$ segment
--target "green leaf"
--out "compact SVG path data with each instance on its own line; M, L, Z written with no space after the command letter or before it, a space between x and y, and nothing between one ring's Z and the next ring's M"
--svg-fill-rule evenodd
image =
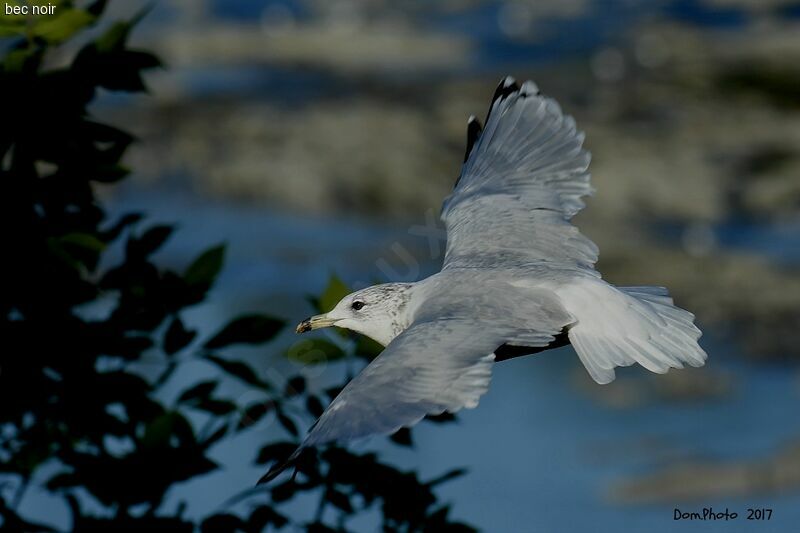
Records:
M236 344L261 344L273 338L284 327L284 322L264 315L259 315L254 314L240 316L229 323L220 331L205 343L204 347L208 349L214 349Z
M332 310L335 306L344 296L348 295L351 291L344 283L342 280L335 275L332 275L326 288L320 297L318 303L318 311L325 312Z
M292 361L306 365L322 364L342 359L346 356L346 352L341 348L332 342L322 339L304 339L293 344L286 353L287 358Z
M123 165L119 164L99 164L94 169L95 172L90 176L92 180L102 183L114 183L123 179L131 173L130 169Z
M238 361L230 361L213 355L209 355L205 357L227 373L249 384L262 389L269 390L271 387L266 383L259 379L253 369L245 363Z
M356 344L355 353L358 356L370 361L379 355L383 351L384 347L372 339L363 335L360 335L357 340Z
M25 34L26 26L26 17L22 15L6 15L4 13L2 18L0 18L0 38L16 36L22 36Z
M133 18L128 21L120 21L116 22L102 35L95 41L95 45L98 51L102 52L106 52L123 49L130 32L147 14L152 8L152 3L141 9ZM104 9L105 1L99 7L100 2L94 2L96 3L88 9Z
M94 42L97 50L101 52L109 52L123 47L132 27L130 23L126 21L117 21L110 27L99 37Z
M78 246L97 252L103 251L107 244L95 236L88 233L75 233L70 233L60 237L61 243L77 245Z
M95 17L89 13L83 10L70 8L61 8L60 5L53 16L46 16L36 17L32 30L32 35L39 37L51 43L59 43L65 41L82 29L95 21Z
M216 388L219 382L215 380L210 380L208 381L204 381L193 386L183 392L179 397L177 401L179 403L191 403L210 396Z
M187 284L192 285L199 285L210 286L214 281L221 270L224 262L225 250L225 245L223 244L208 249L195 259L187 269L183 276Z
M144 435L141 442L144 448L151 448L163 446L169 443L170 438L176 431L178 424L185 423L185 419L179 414L175 412L167 412L153 419L146 427Z
M38 68L43 56L43 48L37 47L24 48L13 50L7 53L3 59L2 66L4 71L14 73L25 71L34 71Z

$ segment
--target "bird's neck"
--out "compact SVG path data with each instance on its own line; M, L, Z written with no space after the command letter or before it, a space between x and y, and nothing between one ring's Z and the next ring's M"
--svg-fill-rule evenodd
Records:
M414 315L414 293L415 283L390 283L383 286L390 297L387 303L389 320L376 321L364 325L364 331L360 331L385 347L396 337L411 325Z

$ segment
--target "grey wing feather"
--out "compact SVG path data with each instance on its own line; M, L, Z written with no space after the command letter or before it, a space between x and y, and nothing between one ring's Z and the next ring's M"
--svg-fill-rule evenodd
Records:
M447 227L448 239L444 268L496 265L519 266L537 262L553 262L577 265L590 271L598 256L597 246L568 222L584 205L583 196L593 194L588 171L590 155L582 146L584 135L578 131L572 117L563 114L555 100L541 96L533 82L525 82L520 89L509 77L501 85L491 106L486 125L470 151L454 191L443 203L442 218Z
M402 427L413 425L427 414L436 414L476 405L479 397L488 389L494 349L502 343L500 335L477 328L475 324L457 320L441 320L413 325L391 342L383 352L343 389L326 410L312 429L303 444L309 446L335 440L348 440L376 434L390 434Z

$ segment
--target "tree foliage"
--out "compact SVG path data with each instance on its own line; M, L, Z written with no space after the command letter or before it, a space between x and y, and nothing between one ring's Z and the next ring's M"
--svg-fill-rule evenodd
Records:
M302 456L295 477L252 489L253 480L242 480L244 492L228 505L241 511L224 511L198 519L185 516L182 505L172 512L163 505L168 492L179 483L224 467L211 458L210 450L266 417L273 417L294 440L286 441L278 434L264 435L265 445L254 453L256 463L265 466L284 459L296 448L300 435L341 387L314 392L299 375L277 383L249 364L230 358L228 347L241 344L260 345L272 340L284 326L280 320L259 313L237 317L212 332L197 331L185 322L185 310L203 301L223 265L225 247L215 246L201 253L182 273L158 266L151 257L174 235L172 226L149 224L140 212L110 218L94 193L97 185L117 182L129 174L121 159L135 138L125 131L97 120L87 109L100 89L133 93L146 91L142 72L162 66L154 54L128 48L127 39L138 18L102 26L65 67L48 68L48 52L99 23L107 2L99 0L80 7L61 1L55 18L3 18L0 35L13 38L0 62L0 177L5 235L0 301L0 521L3 531L52 531L66 528L64 524L51 524L44 509L39 516L22 516L17 509L31 483L63 499L71 511L70 531L262 531L295 526L311 531L345 531L351 517L377 509L384 531L441 531L470 529L449 520L448 507L437 500L435 486L462 473L454 470L431 482L382 462L373 454L355 454L336 446ZM336 343L312 338L287 353L291 359L307 364L351 359L354 354L373 356L376 348L365 341ZM158 393L184 362L202 360L218 371L218 378L190 384L173 402L162 401ZM320 502L313 516L290 516L284 509L297 495L315 494ZM246 405L219 392L221 381L233 380L250 391ZM328 306L345 287L335 279L317 303ZM162 370L152 379L135 370L144 357ZM411 445L411 434L406 429L392 437L398 445ZM242 516L242 501L249 511Z

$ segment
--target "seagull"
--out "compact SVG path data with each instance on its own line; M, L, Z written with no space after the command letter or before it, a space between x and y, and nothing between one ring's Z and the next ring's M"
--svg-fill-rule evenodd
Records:
M296 452L286 461L275 465L259 482L270 481L295 460L303 449L397 431L415 424L426 416L476 407L489 385L494 362L571 344L592 379L603 385L615 380L615 368L637 363L653 373L666 373L670 368L701 367L708 356L697 342L701 334L691 313L674 305L665 287L617 287L603 280L595 267L599 248L569 221L585 205L582 198L593 193L588 170L591 155L582 147L584 135L554 99L543 96L531 80L519 85L509 76L498 85L483 126L474 116L468 119L466 155L453 191L444 201L441 214L448 235L442 271L415 283L389 283L372 286L345 296L331 311L303 320L296 329L300 333L331 326L349 329L374 339L386 348L342 389L312 427Z

